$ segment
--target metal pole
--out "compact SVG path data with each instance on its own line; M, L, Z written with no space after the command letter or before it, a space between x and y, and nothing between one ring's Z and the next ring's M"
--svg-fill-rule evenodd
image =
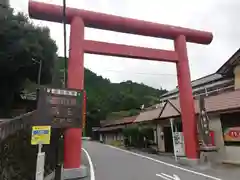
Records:
M36 166L36 172L35 179L38 180L43 180L44 178L44 173L45 157L45 152L42 152L42 149L43 145L41 144L38 145L38 150ZM39 64L38 73L37 82L38 88L37 86L36 97L36 102L38 102L39 96L39 90L41 89L39 89L41 82L41 78L42 64L42 60L38 61L35 60L35 59L31 59L35 62Z
M40 88L39 90L41 83L41 79L42 65L42 60L38 61L37 61L34 59L32 59L33 61L39 64L38 72L37 83L38 86L36 90L36 102L38 102L39 94L39 92Z
M38 152L37 156L36 169L35 180L44 180L44 173L45 157L45 152L42 152L42 144L38 144Z
M67 87L67 59L66 55L67 57L66 42L66 0L63 0L63 21L64 37L64 87Z
M60 159L62 159L58 156L62 155L58 152L60 152L59 148L61 148L60 143L61 133L61 129L57 129L56 132L57 130L56 140L57 144L56 149L56 159L55 176L55 180L61 180L62 168L61 162ZM64 38L64 85L62 86L67 87L67 67L66 46L66 19L65 21L66 15L66 0L63 0L63 22Z
M59 150L60 146L60 143L61 133L60 129L56 129L56 140L55 138L56 144L55 150L56 154L55 155L56 159L55 174L55 180L61 180L62 167L61 163L60 159L61 161L60 155L61 155Z
M38 77L38 81L37 82L39 86L41 83L41 78L42 64L42 60L40 60L39 64Z

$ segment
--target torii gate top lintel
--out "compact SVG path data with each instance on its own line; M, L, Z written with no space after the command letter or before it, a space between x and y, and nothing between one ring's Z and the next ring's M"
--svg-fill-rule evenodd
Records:
M175 40L179 35L183 35L186 37L186 41L195 43L204 44L210 44L213 38L212 33L208 32L179 27L150 22L128 18L112 15L90 11L73 8L67 7L66 10L66 23L70 23L73 17L79 16L83 20L86 27L108 30L119 32L135 34L153 37L165 38ZM29 1L29 11L30 17L37 19L61 23L63 20L63 7L56 5L43 3L41 2Z

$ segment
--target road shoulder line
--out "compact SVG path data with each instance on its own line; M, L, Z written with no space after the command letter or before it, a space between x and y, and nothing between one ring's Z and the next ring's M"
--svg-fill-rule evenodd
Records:
M95 175L94 168L91 157L90 156L87 150L83 148L82 149L83 151L86 155L89 162L90 170L90 180L95 180Z
M222 180L222 179L212 176L205 174L195 171L188 169L178 166L172 164L159 160L153 158L140 154L126 150L113 146L109 145L105 145L107 146L114 149L130 154L143 158L156 162L163 164L167 166L171 167L187 172L198 175L208 178L215 180Z

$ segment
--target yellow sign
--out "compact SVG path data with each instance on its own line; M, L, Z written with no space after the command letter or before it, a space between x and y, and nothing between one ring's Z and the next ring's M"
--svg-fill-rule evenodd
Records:
M32 145L43 144L50 144L51 130L51 126L33 126L32 128L32 132L31 143Z

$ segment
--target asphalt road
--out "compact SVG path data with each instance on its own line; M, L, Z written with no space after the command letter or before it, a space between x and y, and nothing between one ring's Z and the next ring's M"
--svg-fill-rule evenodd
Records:
M99 143L90 141L83 141L83 148L87 151L91 158L94 168L95 180L163 180L173 180L174 178L177 180L207 180L205 179L214 180L226 180L224 179L212 176L192 170L186 168L179 165L178 166L154 159L148 156L146 156L119 149Z

